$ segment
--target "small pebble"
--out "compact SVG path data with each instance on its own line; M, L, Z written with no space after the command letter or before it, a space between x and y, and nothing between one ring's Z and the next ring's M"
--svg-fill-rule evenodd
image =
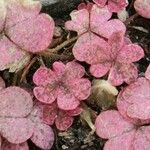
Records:
M63 150L70 148L65 145L62 145L62 149L65 149Z

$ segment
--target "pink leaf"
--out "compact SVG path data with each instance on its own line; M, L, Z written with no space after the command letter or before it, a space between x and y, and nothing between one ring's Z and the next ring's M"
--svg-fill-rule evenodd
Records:
M31 0L22 0L24 1L16 0L7 0L7 4L6 4L8 9L7 10L7 14L6 19L7 19L6 23L6 27L7 29L15 25L17 24L15 23L19 23L24 21L28 19L36 17L39 13L41 9L41 5L40 2Z
M137 79L138 75L138 71L135 65L133 64L118 64L120 63L117 64L111 68L108 79L108 81L112 83L112 85L118 86L119 85L123 83L124 82L125 82L129 84L132 82L133 82Z
M150 120L150 106L150 92L149 94L150 88L150 82L146 78L143 77L139 78L134 82L133 82L125 88L120 92L117 98L117 105L118 111L113 110L109 110L101 113L97 118L95 124L96 128L96 132L100 137L108 139L104 147L104 150L108 150L110 149L114 150L119 149L128 150L134 150L132 149L140 150L144 150L142 149L148 150L150 146L149 138L150 136L150 130L149 126Z
M132 118L136 118L143 119L143 120L150 119L150 110L149 112L150 108L150 99L146 99L145 97L144 101L141 101L141 103L135 103L129 106L127 112L128 116Z
M135 62L139 60L143 57L144 57L144 53L143 49L139 46L135 44L130 44L125 46L120 50L120 54L119 52L117 59L120 63L130 63Z
M127 111L128 107L132 104L130 103L124 99L123 100L122 92L123 94L123 89L119 94L117 98L117 107L120 114L128 121L132 123L137 123L138 121L139 120L135 118L131 118L127 115Z
M1 55L0 64L0 70L9 69L10 67L10 71L13 72L18 70L19 69L23 68L23 66L27 64L30 59L30 55L22 50L22 49L19 48L10 41L9 40L6 36L3 36L0 41L0 51ZM21 65L20 62L23 61L23 62Z
M107 20L110 19L112 14L108 9L107 7L101 8L97 7L99 6L94 5L91 11L91 18L90 22L91 26L91 30L96 33L106 38L109 38L114 32L123 31L121 32L125 33L126 29L125 25L119 20L118 19L114 19L109 21Z
M41 85L46 86L46 85L54 82L55 80L55 76L56 76L54 72L51 70L45 67L41 67L34 73L33 77L33 81L36 85L40 86Z
M0 77L0 90L5 88L5 84L4 80Z
M128 132L129 131L134 128L133 124L130 123L123 119L123 117L119 114L120 113L114 110L109 110L111 111L106 111L100 114L97 118L95 123L96 131L96 132L100 137L108 139L114 137L121 135L124 133Z
M2 145L2 137L0 135L0 148Z
M33 91L36 98L41 102L49 104L53 103L56 99L57 95L57 91L56 90L52 88L52 89L48 87L44 87L40 86L42 87L35 87Z
M53 70L57 76L62 76L64 74L65 70L65 65L61 62L54 62L53 65Z
M31 111L33 106L33 102L31 97L29 93L22 89L18 87L13 86L2 90L0 93L0 100L1 98L0 105L0 117L1 115L0 124L1 124L0 128L0 132L2 136L6 138L9 142L16 144L18 144L24 142L30 138L33 132L33 126L32 122L28 119L27 118L27 114L28 116Z
M128 4L128 1L126 0L118 0L120 1L116 0L108 0L108 6L110 10L110 11L114 12L118 12L124 9L124 7L125 9Z
M139 78L138 80L127 87L121 94L118 100L118 103L120 103L120 100L124 100L125 101L129 104L126 109L127 114L129 117L143 120L150 119L150 115L149 111L150 101L149 102L150 96L149 92L150 88L150 84L149 81L144 78Z
M1 33L4 27L5 19L7 11L6 7L5 6L5 1L3 0L0 1L0 7L1 5L0 10L0 31Z
M39 123L43 123L43 107L40 106L44 106L40 103L35 101L35 103L33 107L31 112L30 113L28 117L32 122L34 125Z
M2 144L2 150L29 150L29 148L27 142L26 142L19 144L14 144L7 142L9 141L4 140Z
M78 10L85 9L87 9L89 12L92 8L93 4L92 2L87 2L87 4L85 3L80 3L78 6Z
M87 6L86 3L82 2L84 3L80 3L78 6L78 10L86 9Z
M54 62L53 65L53 70L57 76L64 78L68 78L66 79L69 80L76 78L81 78L83 75L84 77L85 71L84 67L74 61L70 61L72 62L68 62L65 66L62 62Z
M66 24L66 28L70 30L76 31L80 35L82 34L90 31L98 34L101 36L106 37L104 38L109 38L112 33L114 32L121 31L124 33L125 33L126 29L125 25L119 20L116 19L108 21L111 18L112 14L108 9L107 7L101 8L96 5L93 5L91 9L91 10L82 9L78 11L75 11L71 13L72 19L71 21L67 21ZM83 20L79 21L81 17L82 19ZM80 21L80 25L79 23Z
M150 18L150 1L148 0L136 0L134 3L134 7L138 13L139 14L144 17L146 18Z
M48 124L49 125L53 125L55 121L56 117L57 119L58 107L56 103L52 103L51 105L42 105L43 109L43 119L44 123Z
M82 78L84 76L85 72L85 70L83 66L73 61L72 61L70 62L69 62L66 64L65 71L66 78L70 80L76 78Z
M137 79L136 82L134 82L127 87L125 89L123 93L122 92L122 97L127 101L130 103L133 103L142 101L141 98L142 100L144 96L146 98L150 97L150 93L148 92L150 89L150 85L148 80L143 77L141 77ZM139 98L140 96L140 100Z
M32 122L34 127L33 134L31 138L30 138L34 144L35 144L42 149L50 149L52 147L54 140L54 134L50 126L46 125L43 117L44 117L45 106L47 105L44 105L38 102L36 102L34 106L32 111L28 117Z
M112 57L115 57L118 53L120 50L121 49L122 49L123 44L124 44L126 39L124 37L124 33L120 31L121 32L114 32L110 37L108 40L108 43L111 47L111 53Z
M91 90L91 84L89 80L87 79L81 78L83 79L75 79L71 82L69 82L70 90L76 98L80 100L84 100L88 98L90 94Z
M72 110L76 108L78 105L79 107L80 102L79 101L74 95L69 92L69 94L66 90L66 92L64 91L60 91L58 96L57 99L58 107L63 110Z
M145 76L149 81L150 79L150 64L147 68L146 73L145 71Z
M29 139L32 136L33 132L33 125L31 121L29 119L25 118L6 118L4 119L0 119L0 125L1 123L0 131L1 135L5 138L10 142L16 144L22 143Z
M139 150L144 150L142 149L148 150L149 148L149 137L150 131L149 133L150 128L147 125L149 123L148 120L143 120L140 124L137 120L131 123L129 119L127 117L123 118L119 113L118 111L113 110L109 110L104 112L103 112L97 117L95 125L96 127L96 131L98 135L99 136L103 138L108 138L108 140L105 144L104 146L104 150L115 150L119 149L126 150L134 150L132 149ZM143 126L143 124L147 124L145 125L147 126ZM142 125L141 127L139 126Z
M52 146L54 142L54 134L50 126L46 125L41 123L40 125L40 123L35 126L33 136L31 137L31 141L39 147L43 149L51 149Z
M74 11L70 14L72 21L67 21L65 24L66 29L76 31L79 35L82 34L88 30L89 26L89 14L88 10L84 9L78 11Z
M27 116L30 112L33 106L32 98L31 97L29 93L22 89L18 87L12 87L14 86L10 87L9 87L5 89L0 92L0 100L1 98L0 105L0 116L5 117L23 117Z
M88 32L84 34L79 37L77 42L75 44L73 48L73 53L76 59L80 61L84 61L90 64L98 63L99 61L104 62L108 60L109 58L108 54L109 52L109 46L106 41L94 34L90 32Z
M132 44L132 42L130 38L126 37L124 37L124 41L125 45Z
M27 51L32 52L39 52L47 48L52 40L54 27L54 23L51 17L45 14L41 14L33 18L29 19L18 24L12 27L7 30L7 34L13 42L15 42L18 46ZM23 29L25 30L22 30Z
M96 5L93 5L91 9L89 10L88 11L82 8L81 9L80 11L75 11L82 19L81 11L84 15L85 13L90 15L85 18L89 17L89 20L85 22L86 25L88 22L89 26L88 27L86 26L87 29L83 28L85 29L79 37L73 48L73 54L76 59L80 61L84 61L89 64L92 65L90 69L91 74L95 76L96 77L101 77L105 75L114 64L118 65L116 61L118 60L116 60L118 53L126 42L124 36L126 29L125 25L119 20L117 19L109 20L113 14L108 10L107 6L101 8ZM128 83L134 80L131 78L136 78L137 74L137 69L132 64L127 67L130 68L131 77L127 72L122 75L120 75L120 80L122 80L115 84L121 85L124 81ZM73 24L73 26L69 25L69 30L78 31L76 30L76 26L78 29L77 19L75 16L76 22L73 19L65 24ZM136 74L133 76L132 72ZM109 41L108 42L105 40L109 39ZM83 18L82 21L84 21Z
M104 150L120 150L118 149L125 150L133 150L133 145L132 147L134 137L135 135L135 130L131 131L130 131L114 138L108 140L104 146Z
M109 8L111 12L118 12L124 9L128 4L127 0L118 0L120 1L114 0L92 0L100 7L104 7L108 1L108 8Z
M21 0L7 0L5 3L4 0L1 0L0 5L0 23L0 31L2 35L0 42L0 51L3 55L1 56L0 65L0 70L9 69L10 72L15 72L21 69L29 62L30 58L30 54L25 51L34 52L32 53L37 52L45 50L48 47L52 40L54 29L54 23L53 19L49 16L45 14L39 14L40 10L41 10L41 6L40 2L36 1L28 0L19 1Z
M80 100L84 100L85 99L89 96L91 87L90 81L87 79L81 78L85 75L85 70L83 66L74 61L70 61L66 65L61 62L56 62L52 65L53 67L53 72L49 69L45 68L41 68L36 71L34 75L33 80L36 84L41 86L39 86L35 87L33 91L36 98L40 101L47 104L52 104L56 99L59 108L65 110L72 110L76 108L80 103ZM81 87L80 89L76 89L76 87ZM79 85L82 84L83 86Z
M93 0L98 6L103 7L104 7L107 1L108 0Z
M83 110L81 107L77 107L76 109L67 111L65 112L70 116L76 116L80 114Z
M60 111L58 117L56 119L55 123L57 128L62 131L66 130L72 125L73 121L73 117L72 117L68 115L63 111Z
M66 130L71 126L73 122L73 117L71 116L75 116L80 114L82 110L80 107L75 108L77 109L65 111L58 108L58 107L57 103L53 103L50 105L46 105L40 104L40 110L42 110L42 118L43 122L49 125L53 125L55 122L55 124L57 128L58 129L62 131Z
M91 65L90 69L90 73L94 76L98 78L98 77L102 77L103 76L110 70L111 64L107 63L109 64L99 64Z
M135 135L134 141L133 144L133 148L136 150L149 150L150 144L150 126L142 126L144 127L140 127L137 131Z
M108 9L108 7L106 6L103 8L98 7L97 5L93 5L93 6L91 10L90 22L91 26L91 30L95 32L99 27L99 25L103 24L103 25L111 18L112 14Z
M126 29L125 25L119 20L117 19L113 19L109 21L102 24L98 22L94 28L93 31L98 34L106 38L108 38L115 32L120 32L120 31L125 34L126 30Z
M64 131L65 130L71 126L73 122L73 117L71 116L76 116L80 114L82 110L80 107L75 108L77 109L65 111L58 108L58 107L57 103L53 103L50 105L46 105L40 104L40 108L42 111L42 115L43 113L42 118L43 122L49 125L53 125L55 123L57 128L60 130Z

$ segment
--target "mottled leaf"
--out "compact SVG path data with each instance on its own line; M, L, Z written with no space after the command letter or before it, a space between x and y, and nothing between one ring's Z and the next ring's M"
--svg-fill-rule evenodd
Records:
M84 9L82 9L78 11L74 11L70 14L72 21L67 21L65 24L66 29L76 31L79 35L82 34L88 30L89 26L89 14L88 10Z
M19 144L13 144L5 140L3 140L2 147L1 146L2 150L29 150L28 143L26 142Z
M1 55L0 64L0 70L9 69L11 73L12 72L17 71L21 69L28 63L30 59L30 55L18 47L13 43L5 36L3 36L0 41L0 51Z
M104 150L115 150L119 149L124 150L133 150L133 145L132 147L134 137L135 135L135 130L125 133L124 134L114 138L108 140L105 145L104 148Z
M121 135L124 133L128 132L129 131L134 128L134 125L123 119L123 117L118 113L120 112L113 110L109 110L111 111L106 111L101 113L97 118L95 124L96 128L96 132L100 137L108 139L114 137Z
M10 142L16 144L22 143L26 141L32 136L34 128L33 129L33 125L32 123L29 119L25 118L5 118L3 119L4 118L0 119L0 125L1 123L0 131L1 135L5 138Z
M41 14L33 18L29 19L22 22L12 27L7 30L7 34L13 42L15 42L18 46L27 51L35 53L35 52L39 52L45 50L49 45L52 39L54 30L54 24L53 19L49 16L45 14Z
M144 127L140 127L137 131L135 135L135 137L133 143L133 148L137 150L149 150L150 144L150 126L142 126Z
M5 89L0 92L0 116L3 117L23 117L27 116L30 112L32 108L33 104L32 99L29 93L22 89L18 87L12 86L13 87L9 87Z
M72 124L74 119L72 119L74 118L68 115L63 111L60 111L55 121L56 127L61 131L67 130Z
M150 96L149 92L150 88L150 84L149 81L144 78L139 78L138 80L127 87L126 88L121 94L118 98L118 103L120 103L120 101L126 101L128 103L128 107L126 108L126 112L129 117L134 118L140 119L143 120L150 119Z
M39 123L35 126L34 131L34 132L31 138L30 138L33 143L35 144L39 147L43 149L51 149L52 146L54 142L54 134L52 128L45 124Z

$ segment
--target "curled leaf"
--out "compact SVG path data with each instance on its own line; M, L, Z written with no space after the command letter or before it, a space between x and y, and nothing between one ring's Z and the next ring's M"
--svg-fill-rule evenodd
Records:
M118 89L117 91L116 87L112 86L108 81L104 80L94 80L93 83L92 89L92 93L90 97L89 98L88 102L91 103L97 104L98 106L99 107L103 109L103 110L107 109L112 106L114 106L116 101L116 96L118 93Z
M81 119L85 121L89 126L91 129L91 133L94 133L95 131L95 127L92 121L92 117L90 109L86 106L88 105L83 105L84 107L82 112L80 116L81 116Z

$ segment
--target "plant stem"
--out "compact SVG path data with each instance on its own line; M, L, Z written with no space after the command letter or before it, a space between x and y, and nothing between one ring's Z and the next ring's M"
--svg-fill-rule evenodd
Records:
M46 50L52 53L56 53L60 50L73 42L77 40L78 37L74 37L62 43L54 48L50 49L48 49Z
M133 20L139 16L138 13L135 13L135 14L131 16L124 22L127 27Z
M30 67L34 64L37 59L37 57L34 57L23 71L20 81L21 82L25 79L27 74L29 71Z
M135 0L132 0L128 8L128 10L129 12L132 7L133 7Z

